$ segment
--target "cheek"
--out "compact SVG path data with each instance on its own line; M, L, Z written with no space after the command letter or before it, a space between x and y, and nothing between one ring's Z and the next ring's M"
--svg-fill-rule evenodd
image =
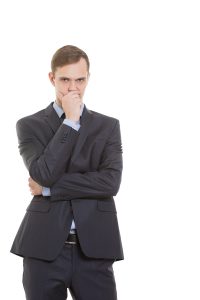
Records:
M66 85L67 84L62 83L58 83L55 85L56 91L64 92L63 93L67 92L68 88Z
M81 94L84 94L86 87L85 85L84 87L82 87L80 88Z

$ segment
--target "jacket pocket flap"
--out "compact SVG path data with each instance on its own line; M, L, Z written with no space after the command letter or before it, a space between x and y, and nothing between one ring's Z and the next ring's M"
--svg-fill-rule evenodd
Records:
M102 211L112 212L116 212L116 209L115 204L113 200L98 200L98 209Z
M28 211L35 212L48 212L50 209L50 202L47 200L43 200L45 199L41 197L41 200L32 200L30 204L29 205L26 210Z

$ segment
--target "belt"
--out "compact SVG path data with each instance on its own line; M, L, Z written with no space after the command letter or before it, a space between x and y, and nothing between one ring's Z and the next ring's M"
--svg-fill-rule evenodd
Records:
M69 233L67 240L66 239L65 244L78 244L78 237L76 233L71 234L73 233Z

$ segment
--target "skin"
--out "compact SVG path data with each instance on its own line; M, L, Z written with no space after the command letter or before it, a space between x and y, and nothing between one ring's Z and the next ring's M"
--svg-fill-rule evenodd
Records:
M63 109L67 118L73 121L78 121L80 117L80 111L82 102L83 104L83 99L84 93L88 83L89 78L89 74L86 61L82 57L79 62L57 68L55 72L50 72L49 75L50 82L51 82L55 89L56 99L57 104ZM28 180L28 184L32 195L42 195L42 187L30 177Z

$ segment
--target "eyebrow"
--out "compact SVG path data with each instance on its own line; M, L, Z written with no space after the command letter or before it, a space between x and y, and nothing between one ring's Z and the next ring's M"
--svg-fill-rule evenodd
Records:
M65 79L69 80L72 79L64 76L60 76L59 79L64 80ZM74 79L75 80L83 80L87 78L85 77L81 77Z

